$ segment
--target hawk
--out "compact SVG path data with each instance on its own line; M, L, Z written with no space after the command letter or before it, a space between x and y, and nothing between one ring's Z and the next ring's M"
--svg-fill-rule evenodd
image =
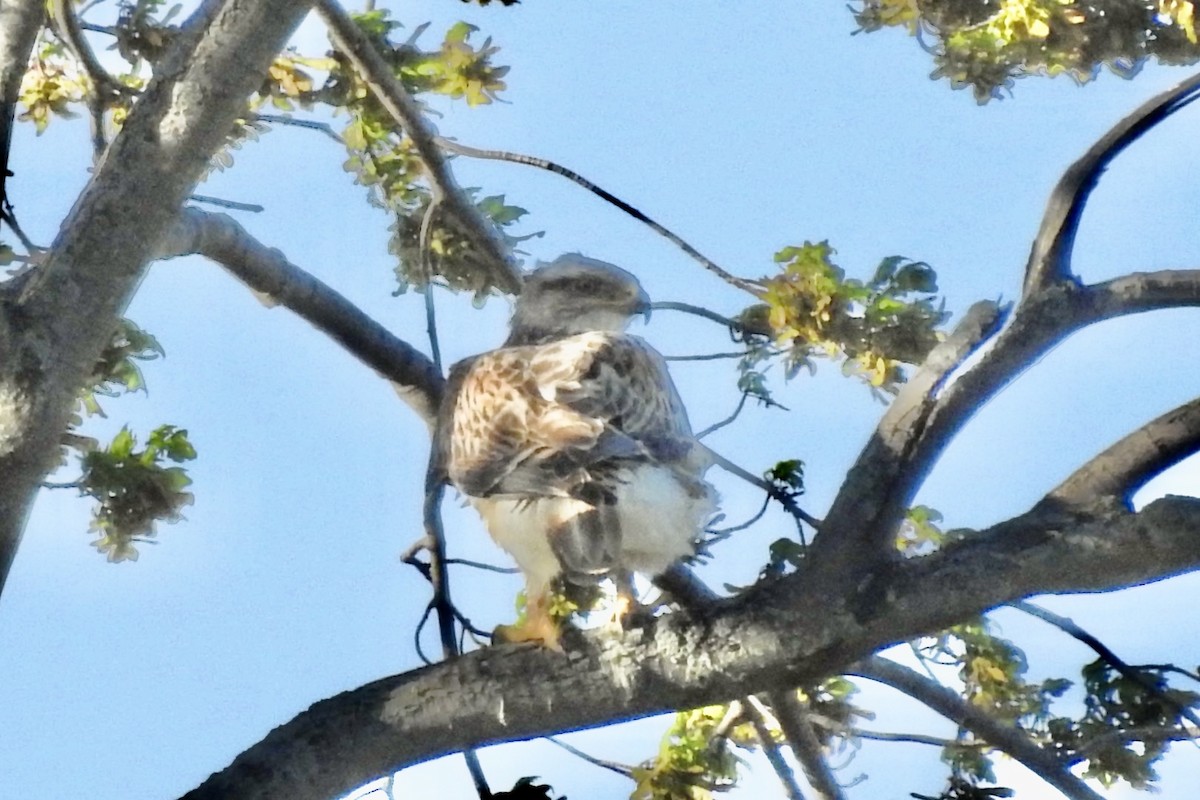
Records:
M575 581L636 572L654 576L681 558L692 555L705 524L715 512L717 495L703 477L710 464L709 451L694 438L685 409L661 355L642 339L624 332L635 315L649 315L649 299L634 275L616 266L570 253L528 274L515 306L508 338L500 348L463 360L452 367L436 430L440 471L478 511L493 539L514 558L526 580L526 615L522 625L501 627L500 636L509 641L539 640L548 647L558 648L558 629L547 609L553 581L559 576Z

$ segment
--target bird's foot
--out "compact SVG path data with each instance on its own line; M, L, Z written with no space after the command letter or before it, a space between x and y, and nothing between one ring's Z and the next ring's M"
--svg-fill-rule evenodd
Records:
M493 630L492 643L514 643L535 642L548 649L562 652L561 635L561 627L547 614L527 615L524 620L512 625L500 625Z

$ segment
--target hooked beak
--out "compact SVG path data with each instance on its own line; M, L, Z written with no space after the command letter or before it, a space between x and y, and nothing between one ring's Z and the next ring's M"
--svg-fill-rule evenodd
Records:
M640 289L634 308L634 315L643 315L645 325L650 322L652 311L652 307L650 299L644 289Z

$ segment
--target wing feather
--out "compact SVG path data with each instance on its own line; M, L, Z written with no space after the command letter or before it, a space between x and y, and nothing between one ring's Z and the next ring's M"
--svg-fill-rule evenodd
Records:
M452 370L440 425L440 458L449 479L470 496L516 495L530 497L565 496L613 461L660 461L697 476L703 469L684 407L661 356L639 337L616 333L594 332L568 337L546 345L502 348L459 363Z

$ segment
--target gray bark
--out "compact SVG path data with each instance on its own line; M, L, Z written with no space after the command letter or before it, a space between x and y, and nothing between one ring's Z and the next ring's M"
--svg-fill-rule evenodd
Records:
M566 654L529 646L500 646L476 651L451 662L387 678L318 703L276 730L184 798L191 800L218 798L325 800L399 768L474 746L513 741L725 701L752 692L780 691L839 672L882 648L932 632L1015 599L1041 593L1103 591L1144 583L1200 567L1200 499L1167 497L1137 514L1119 510L1088 522L1071 522L1058 512L1040 507L930 556L891 566L862 588L842 577L807 570L691 615L677 614L616 639L590 636L569 643Z
M265 0L253 4L209 0L186 23L173 52L166 57L63 224L46 261L19 290L5 297L0 320L0 590L10 567L31 504L40 482L56 462L59 442L75 399L162 237L243 109L243 104L310 5L302 0Z

